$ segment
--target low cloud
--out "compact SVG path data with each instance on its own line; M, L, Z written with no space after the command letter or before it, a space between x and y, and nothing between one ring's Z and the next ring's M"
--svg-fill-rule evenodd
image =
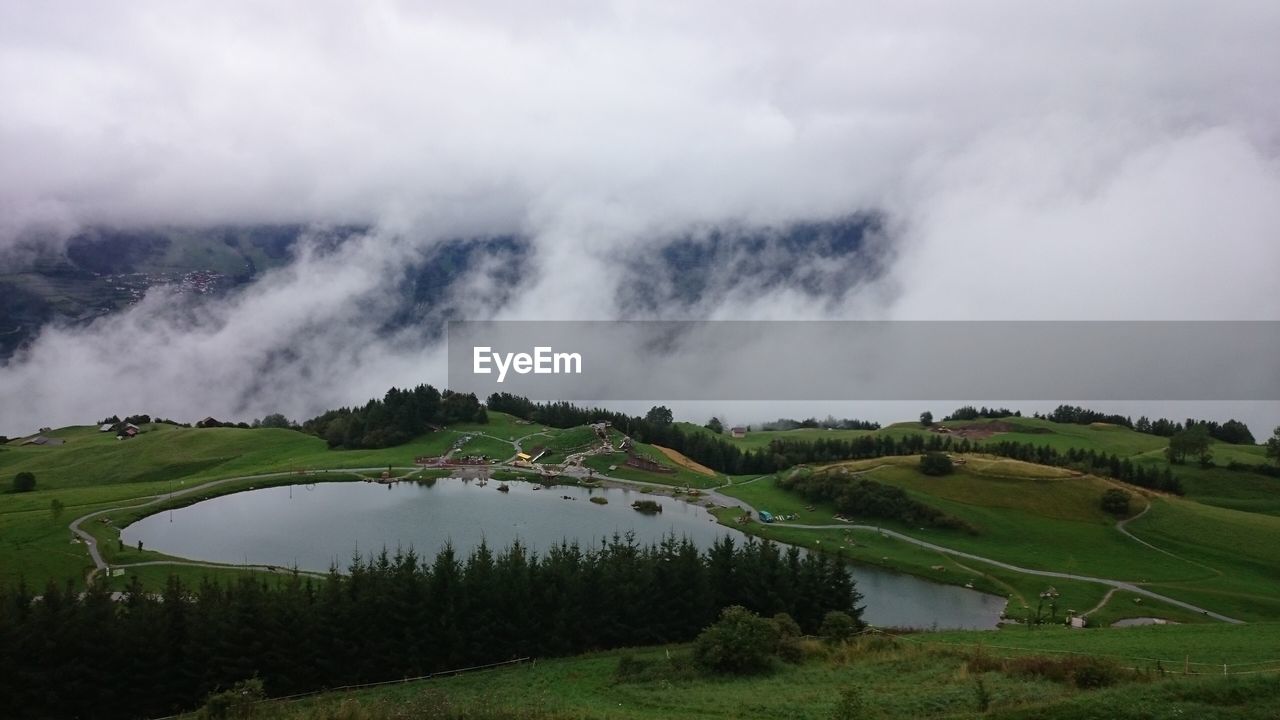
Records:
M317 2L247 6L143 1L123 7L12 2L0 11L0 153L0 248L65 238L79 226L280 222L359 224L374 230L336 252L312 252L227 299L195 305L157 289L135 307L87 327L51 328L0 370L0 432L137 410L189 419L206 414L248 417L279 410L296 417L377 394L390 385L443 380L443 354L431 337L384 327L398 307L387 287L419 256L447 238L516 234L530 243L517 290L495 303L494 268L478 262L449 285L450 312L502 318L606 319L636 312L620 292L641 266L628 260L710 227L776 228L873 212L885 218L881 239L865 258L881 271L822 297L787 282L763 289L722 281L695 304L653 309L663 317L761 318L1280 319L1273 269L1280 258L1280 136L1273 120L1280 115L1280 8L1266 4L1080 3L1054 8L1015 2L907 3L888 8L836 3L755 3L733 10L676 3L557 3L530 13L526 6Z

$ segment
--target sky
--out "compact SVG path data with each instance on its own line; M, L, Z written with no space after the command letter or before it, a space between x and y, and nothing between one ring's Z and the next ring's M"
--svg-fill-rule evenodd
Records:
M445 238L515 233L531 243L524 283L500 304L484 266L453 285L451 303L475 319L611 319L626 315L616 290L631 279L625 259L686 232L721 226L764 228L878 212L885 225L864 252L881 271L837 298L814 297L789 286L726 285L680 314L691 319L1280 319L1280 8L1275 2L765 2L724 3L634 2L461 3L335 2L5 2L0 16L0 255L36 238L55 247L83 227L276 223L365 225L368 233L335 252L312 251L229 297L192 309L159 288L132 309L81 328L52 327L0 369L0 434L138 411L190 420L209 415L249 419L279 410L295 418L381 394L388 386L444 381L443 349L418 333L382 333L376 320L392 311L386 279ZM1241 408L1258 430L1280 423L1280 406L1270 403ZM799 414L769 406L732 409L745 420ZM838 414L888 414L869 405Z

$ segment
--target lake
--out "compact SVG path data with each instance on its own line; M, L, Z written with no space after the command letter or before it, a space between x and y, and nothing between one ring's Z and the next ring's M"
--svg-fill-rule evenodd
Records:
M509 492L499 492L496 480L482 486L476 482L446 477L430 485L411 482L388 485L360 482L338 482L257 489L205 500L186 507L149 516L123 529L122 540L130 546L142 540L145 548L188 559L227 564L274 565L323 572L334 564L344 569L353 556L411 547L429 559L448 541L462 557L483 539L496 551L517 539L536 552L569 539L585 546L616 533L634 532L638 541L648 544L670 534L686 536L703 549L725 534L745 541L746 535L720 524L703 508L675 499L627 489L567 486L539 489L533 483L511 482ZM880 626L986 629L995 627L1005 603L1004 598L867 566L849 567L864 598L866 622ZM638 498L660 502L664 512L647 516L629 507ZM607 498L608 505L590 503L592 495Z

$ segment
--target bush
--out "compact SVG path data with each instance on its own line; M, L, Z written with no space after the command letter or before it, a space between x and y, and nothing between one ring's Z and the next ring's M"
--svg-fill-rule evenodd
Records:
M856 686L850 686L841 691L840 697L832 711L832 720L857 720L867 716L860 688Z
M1120 678L1122 671L1115 663L1101 659L1089 658L1088 661L1076 664L1071 673L1071 682L1079 689L1094 689L1107 687L1116 683Z
M1110 514L1120 517L1128 516L1130 512L1130 503L1131 497L1129 493L1123 490L1113 488L1105 491L1101 498L1100 504L1102 509Z
M992 699L992 695L986 686L983 678L980 676L975 679L975 698L978 712L986 712L990 707Z
M1010 658L998 658L986 656L974 656L969 659L967 665L970 672L982 672L997 671L1010 676L1040 678L1074 686L1081 689L1096 689L1110 686L1124 679L1139 679L1139 674L1124 669L1114 662L1106 659L1086 656L1057 657L1029 656Z
M260 679L254 678L236 683L232 688L209 695L202 711L202 717L212 720L255 718L258 706L265 698L264 686Z
M802 631L798 623L788 613L778 613L771 620L777 633L778 641L776 652L779 657L787 662L798 663L804 659L804 649L801 643Z
M719 620L705 629L697 638L694 645L694 659L698 666L713 673L742 675L760 673L770 669L778 642L778 630L775 624L740 606L731 606L724 609Z
M36 477L30 472L23 471L16 474L13 480L13 488L14 492L20 493L33 491L36 486Z
M844 643L853 637L859 630L857 623L849 614L839 611L830 611L825 615L819 631L820 636L830 644Z
M921 456L919 467L923 474L935 476L947 475L953 472L954 466L950 457L945 452L929 452Z
M666 681L664 682L671 683L686 681L694 676L695 670L688 655L680 654L661 659L640 659L632 654L628 653L620 657L614 672L613 681L618 684Z

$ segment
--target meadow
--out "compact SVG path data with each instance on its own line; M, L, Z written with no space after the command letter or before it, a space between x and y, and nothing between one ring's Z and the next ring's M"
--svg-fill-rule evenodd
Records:
M1053 629L862 636L845 645L830 646L806 640L804 659L797 664L778 662L765 676L707 676L691 668L688 646L679 645L612 651L353 691L324 694L285 703L265 703L256 716L313 720L346 718L350 720L407 717L438 718L769 718L825 719L830 718L1273 718L1280 701L1279 625L1244 628L1181 626L1084 631ZM1229 663L1227 677L1221 675L1221 663Z
M1100 510L1101 493L1118 485L1108 479L999 458L971 456L949 476L937 477L921 474L916 457L895 457L836 464L826 469L903 488L911 497L967 522L976 532L909 526L896 520L859 520L949 548L1025 567L1125 581L1244 620L1263 620L1280 618L1280 601L1273 589L1280 586L1280 524L1274 516L1242 512L1131 488L1130 532L1150 547L1118 531L1115 518ZM781 489L775 475L723 488L721 492L772 512L798 515L794 522L770 525L754 522L740 527L766 538L837 552L852 559L893 567L937 580L1011 596L1010 617L1051 584L1061 595L1060 605L1083 613L1089 609L1095 622L1152 615L1182 622L1201 620L1188 611L1150 599L1114 594L1099 608L1108 588L1095 583L1035 577L917 547L877 533L846 528L808 529L786 525L837 525L831 503L813 503L796 493ZM731 509L718 513L730 523L739 513Z

